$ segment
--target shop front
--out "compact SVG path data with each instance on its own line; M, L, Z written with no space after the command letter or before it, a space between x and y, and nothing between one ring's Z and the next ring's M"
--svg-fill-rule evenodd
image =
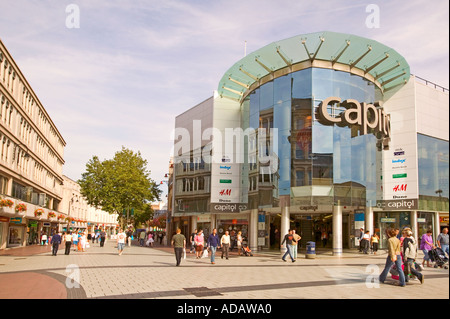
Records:
M216 226L217 232L220 237L225 234L225 231L228 231L233 244L239 231L241 231L243 237L248 241L249 231L249 222L248 215L224 214L217 214L216 217Z
M374 215L374 232L378 234L380 238L380 242L379 249L387 249L387 243L388 237L385 231L390 228L397 228L401 230L406 227L413 228L411 222L411 212L375 212Z
M26 245L34 245L39 244L40 240L39 239L39 222L35 220L30 220L32 219L28 220L27 229L27 235L28 233L27 241Z
M441 233L444 228L449 228L449 216L448 212L446 213L440 213L440 222L439 226L440 226Z
M24 237L26 234L26 225L22 217L12 217L14 218L10 218L10 221L8 229L7 248L18 247L24 245Z
M419 211L417 214L417 228L418 240L419 244L420 244L422 236L427 233L428 230L432 230L433 234L432 235L433 240L437 240L436 239L439 234L436 234L434 224L435 226L435 213L433 212L425 212Z

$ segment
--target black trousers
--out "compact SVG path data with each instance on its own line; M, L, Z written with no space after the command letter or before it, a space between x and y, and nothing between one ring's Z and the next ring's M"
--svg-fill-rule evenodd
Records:
M181 262L183 252L183 248L181 247L175 247L174 249L176 260L176 265L179 266Z
M66 242L65 245L65 255L69 255L70 254L70 250L72 243L73 242Z
M56 257L59 247L59 243L53 243L52 246L52 255L55 255Z
M105 239L105 237L101 237L100 242L100 247L103 247L104 245L106 237Z

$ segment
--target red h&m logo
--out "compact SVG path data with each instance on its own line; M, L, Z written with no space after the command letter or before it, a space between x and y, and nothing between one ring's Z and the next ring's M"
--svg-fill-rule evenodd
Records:
M407 185L408 184L401 184L403 185L398 185L393 188L394 193L395 192L400 191L406 191Z
M225 189L223 190L222 190L218 193L222 196L231 196L231 189Z

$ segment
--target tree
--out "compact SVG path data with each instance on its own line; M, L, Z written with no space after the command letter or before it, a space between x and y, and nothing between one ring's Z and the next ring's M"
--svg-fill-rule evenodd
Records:
M136 153L123 147L121 151L115 153L114 159L100 161L97 156L93 156L86 165L86 170L82 177L78 182L81 188L81 193L86 199L89 204L112 214L117 213L120 217L123 211L134 208L135 212L149 212L146 204L160 199L159 197L161 192L158 188L157 184L149 177L150 173L147 169L147 161L141 157L140 151Z

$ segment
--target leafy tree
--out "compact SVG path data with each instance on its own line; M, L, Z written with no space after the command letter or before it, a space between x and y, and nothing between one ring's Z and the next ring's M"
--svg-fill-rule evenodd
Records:
M141 157L140 152L135 153L131 150L122 147L121 151L115 153L114 159L100 161L97 156L93 156L86 165L86 171L82 174L82 178L78 182L81 187L81 193L87 200L88 204L112 214L117 213L120 217L124 210L134 208L136 218L140 215L149 215L148 207L148 203L158 200L161 192L158 188L158 185L149 177L150 173L147 169L147 161Z

